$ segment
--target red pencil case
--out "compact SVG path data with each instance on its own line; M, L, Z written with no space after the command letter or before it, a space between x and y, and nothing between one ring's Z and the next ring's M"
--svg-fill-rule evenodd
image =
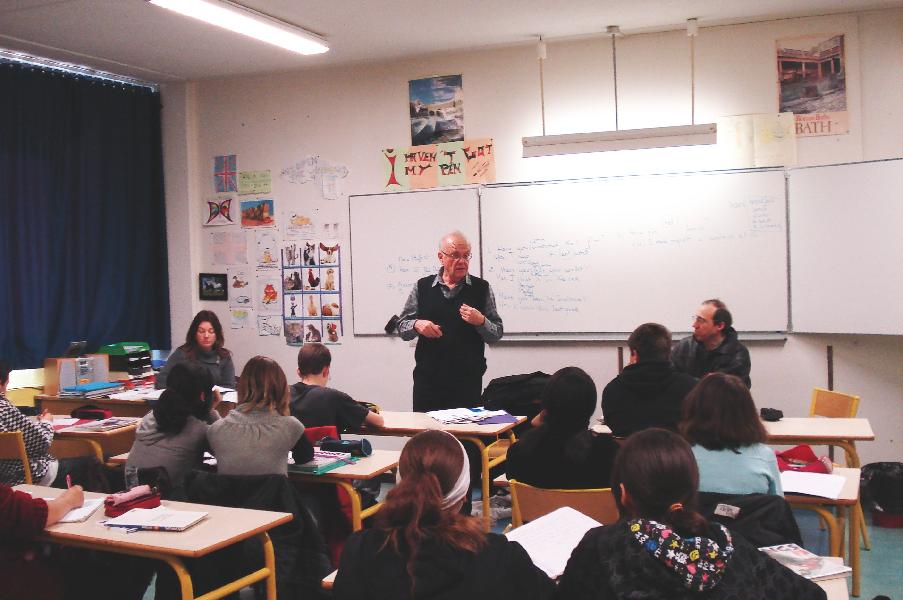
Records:
M147 485L137 486L130 491L110 495L105 498L104 503L105 508L104 512L107 517L117 517L134 508L143 508L148 509L160 506L161 502L161 496L159 491Z
M779 471L793 471L817 473L831 473L833 469L833 464L827 456L817 457L810 446L805 445L799 445L782 452L776 452Z

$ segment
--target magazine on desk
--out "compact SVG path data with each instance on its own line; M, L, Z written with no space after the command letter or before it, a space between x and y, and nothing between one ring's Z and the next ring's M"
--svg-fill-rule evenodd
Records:
M811 580L820 580L851 575L852 569L833 557L823 557L815 554L795 544L783 544L779 545L759 548L763 552L799 575Z

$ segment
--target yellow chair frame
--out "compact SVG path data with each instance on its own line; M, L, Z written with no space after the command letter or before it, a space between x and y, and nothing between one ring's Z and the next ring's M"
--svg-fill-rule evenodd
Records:
M619 519L619 512L611 488L583 489L548 489L535 487L513 479L509 481L512 503L512 527L517 527L562 507L568 506L604 524L609 524Z
M0 459L11 460L20 460L23 465L25 484L32 484L32 474L29 460L24 442L24 435L20 430L13 432L4 432L0 433Z

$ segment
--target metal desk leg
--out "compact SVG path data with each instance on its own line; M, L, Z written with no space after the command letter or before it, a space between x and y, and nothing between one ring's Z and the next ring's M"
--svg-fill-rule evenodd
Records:
M481 462L481 481L483 517L485 531L491 531L491 517L489 497L489 490L490 486L489 477L489 450L482 440L476 437L470 437L462 436L459 440L469 442L475 445L480 452Z
M862 510L857 511L858 503L845 509L848 513L849 527L849 542L850 564L852 568L852 595L856 597L860 596L860 578L861 580L859 539L860 533L860 522L856 515Z

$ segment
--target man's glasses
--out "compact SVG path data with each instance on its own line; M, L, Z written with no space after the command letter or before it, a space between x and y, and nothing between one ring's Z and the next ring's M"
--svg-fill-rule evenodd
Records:
M441 253L448 258L454 261L469 261L472 257L472 253L468 252L463 254L456 252L450 253L440 250Z

